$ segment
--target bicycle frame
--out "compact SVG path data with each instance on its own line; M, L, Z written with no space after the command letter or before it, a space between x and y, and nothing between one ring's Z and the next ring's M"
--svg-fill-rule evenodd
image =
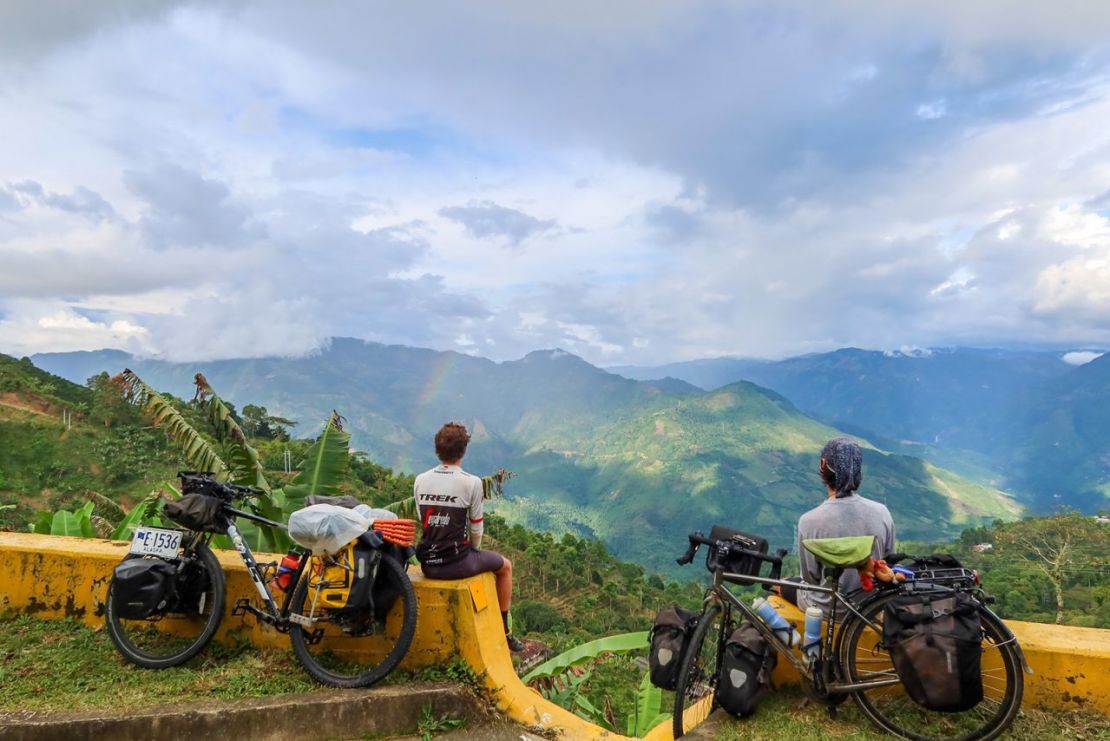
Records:
M809 585L791 581L750 576L718 570L714 574L713 583L707 593L707 600L716 600L731 609L737 610L766 638L779 654L783 655L806 681L816 688L823 686L825 692L831 695L846 695L857 691L874 689L901 683L897 677L850 684L842 683L827 675L831 665L828 659L836 657L839 653L840 633L837 629L837 605L841 604L878 632L882 629L869 622L852 603L835 587ZM825 622L824 634L820 643L816 661L810 664L797 655L754 610L737 597L727 588L726 583L744 586L758 584L766 586L794 587L802 591L822 593L832 597L830 616ZM827 583L836 583L838 576L826 579ZM720 640L718 650L723 650L724 641ZM825 676L819 676L815 670L821 670ZM722 621L722 631L727 622Z
M281 607L278 606L266 581L264 572L255 559L253 553L239 531L234 522L230 522L227 533L245 565L255 587L262 599L266 609L260 609L251 604L245 598L236 604L235 611L249 612L265 623L279 628L286 627L292 621L289 605L295 588L307 566L311 553L307 550L299 547L295 548L301 555L298 566L290 581L290 587L285 593ZM229 507L224 507L226 512L236 518L243 518L253 522L283 529L287 529L285 525L254 514Z

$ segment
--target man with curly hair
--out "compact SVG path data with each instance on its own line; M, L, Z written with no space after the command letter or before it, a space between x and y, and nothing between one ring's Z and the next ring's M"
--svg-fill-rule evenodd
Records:
M483 487L481 479L463 470L461 465L470 437L465 425L449 421L435 434L435 450L441 464L417 476L414 485L414 494L417 513L423 527L423 536L417 548L417 557L426 578L450 580L467 578L486 572L493 572L507 641L510 651L523 651L524 644L510 633L508 615L511 604L512 586L512 562L494 551L480 550L483 531Z

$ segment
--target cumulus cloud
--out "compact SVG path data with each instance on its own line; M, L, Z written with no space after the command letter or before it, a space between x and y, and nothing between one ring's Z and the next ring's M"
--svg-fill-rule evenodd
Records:
M476 239L505 239L511 246L518 246L525 240L533 236L551 232L558 227L554 220L541 220L518 210L502 206L492 201L470 201L467 205L446 207L440 209L437 214L462 225L470 236Z
M910 5L766 3L687 5L649 1L559 5L482 3L436 8L432 25L427 4L337 4L326 14L298 2L66 3L56 0L0 11L0 307L3 345L28 349L115 343L181 358L309 352L332 334L517 357L537 347L564 347L599 362L641 362L726 354L779 355L851 345L886 348L943 344L1043 344L1063 349L1110 344L1110 237L1106 175L1110 170L1110 7L1077 1L1010 13L998 2Z

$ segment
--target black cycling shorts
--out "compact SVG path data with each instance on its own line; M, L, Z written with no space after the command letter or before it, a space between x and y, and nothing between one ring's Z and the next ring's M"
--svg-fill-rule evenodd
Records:
M445 580L454 580L468 578L483 573L499 571L504 564L504 558L499 554L493 551L483 550L471 550L462 558L449 564L433 565L420 565L424 576L430 579Z

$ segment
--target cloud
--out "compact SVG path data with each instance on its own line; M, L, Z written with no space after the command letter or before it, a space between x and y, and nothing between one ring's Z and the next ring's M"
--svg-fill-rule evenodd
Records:
M337 4L324 14L297 2L67 4L55 0L0 14L0 289L5 342L115 341L182 358L311 351L332 334L519 356L537 347L563 346L596 362L640 362L728 354L772 356L851 345L884 348L975 343L1091 347L1110 343L1106 174L1109 170L1110 9L1088 2L1010 12L997 2L877 6L850 0L827 9L795 2L693 5L649 1L559 5L484 3L436 8L432 24L425 4ZM40 319L82 317L54 326Z
M71 193L60 193L48 192L39 182L27 180L16 183L9 183L0 190L0 211L6 210L13 211L36 205L85 216L94 220L105 220L116 217L114 209L101 195L79 184Z
M540 220L521 211L505 207L490 201L472 201L465 206L444 207L437 211L439 215L462 225L473 239L502 238L515 248L528 238L552 232L558 227L554 220Z
M1074 351L1063 354L1062 359L1067 364L1077 366L1086 364L1102 356L1105 353L1090 351Z
M172 246L195 247L205 246L238 247L264 236L265 230L260 223L252 222L248 209L234 199L225 184L174 164L164 163L148 171L125 171L123 179L128 188L146 204L140 223L149 245L158 248Z

